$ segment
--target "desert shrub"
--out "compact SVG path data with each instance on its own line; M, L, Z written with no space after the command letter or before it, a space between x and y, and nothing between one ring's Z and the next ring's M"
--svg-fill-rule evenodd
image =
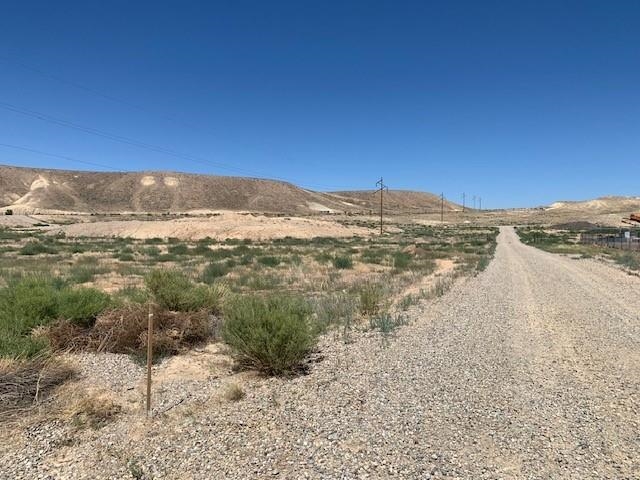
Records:
M51 277L41 276L28 276L10 282L5 289L0 290L0 322L7 328L25 334L35 327L57 316L58 310L58 298L60 285L55 282Z
M209 245L205 243L198 243L194 248L189 251L190 254L194 255L207 256L211 256L213 252Z
M4 416L16 410L22 409L33 405L48 395L54 388L73 376L73 369L68 365L58 360L40 356L29 359L0 359L0 414Z
M334 267L338 269L351 269L353 266L353 261L351 257L349 256L337 256L333 258L332 262Z
M226 286L218 284L210 286L196 285L184 274L176 270L161 269L152 271L145 279L146 285L156 302L161 308L173 311L192 311L206 309L212 312L220 311L226 292Z
M142 253L150 257L157 257L161 254L161 250L156 246L152 246L154 245L142 249Z
M293 372L300 369L302 361L315 344L317 336L309 321L311 309L307 302L297 297L273 296L266 298L255 296L238 296L225 306L222 334L224 341L230 345L241 366L255 368L271 375L279 375Z
M206 266L202 274L201 279L203 283L211 284L219 278L225 276L229 272L229 268L227 265L220 263L211 263Z
M365 263L378 264L382 264L386 257L387 253L386 251L378 248L368 248L362 252L361 257L363 262Z
M384 290L381 284L369 281L361 284L356 288L356 292L359 298L359 308L362 315L374 315L380 311L384 297Z
M167 263L165 262L174 262L178 259L175 255L167 253L168 254L162 254L155 258L159 262Z
M391 333L399 327L407 323L407 318L402 314L398 313L394 315L388 312L383 312L370 318L370 328L378 330L384 335L387 335Z
M92 325L98 315L111 305L111 299L109 295L96 289L90 288L77 288L61 290L58 301L58 316L79 325L86 326Z
M315 315L316 327L320 332L326 331L330 326L335 325L343 326L346 333L351 327L353 320L358 308L358 302L353 296L342 294L331 294L315 300L313 303L313 310Z
M410 264L412 259L411 255L405 252L396 252L393 256L393 267L397 270L403 270L407 268Z
M262 257L258 257L258 262L263 265L270 267L274 267L278 266L281 262L281 259L277 257L273 256L260 256Z
M486 255L481 255L478 260L476 267L477 271L484 271L490 263L491 259L492 258Z
M398 306L402 311L407 311L411 306L415 305L419 302L420 298L417 296L411 294L407 294L399 301Z
M54 323L48 328L46 334L53 349L105 351L116 353L130 353L145 354L147 345L148 306L140 304L129 304L118 308L110 310L98 316L92 329L84 328L67 320L61 320ZM190 312L172 312L161 310L155 310L153 320L154 324L153 339L154 353L156 357L176 354L194 345L204 342L217 332L216 317L212 317L206 310Z
M168 248L168 253L175 255L186 255L189 251L188 247L186 244L178 243L179 244L170 245Z
M163 242L164 241L160 238L155 237L153 238L148 238L144 240L144 243L148 245L153 245L162 244Z
M118 305L129 303L144 303L150 301L150 292L146 289L133 286L128 286L119 290L114 294L113 299L114 303Z
M93 267L85 265L74 265L69 271L68 278L71 282L79 284L85 283L93 281L96 274L102 272L103 270L97 267Z
M615 256L614 259L617 263L632 270L640 270L640 254L638 253L625 252Z
M135 258L132 253L120 253L117 258L118 258L119 261L126 262L132 262L136 259Z
M23 246L19 251L19 255L30 256L40 254L55 254L56 250L50 246L45 244L41 242L34 241L30 241Z
M315 255L314 254L314 258L318 263L322 264L325 264L333 261L333 257L330 253L326 252L321 252Z

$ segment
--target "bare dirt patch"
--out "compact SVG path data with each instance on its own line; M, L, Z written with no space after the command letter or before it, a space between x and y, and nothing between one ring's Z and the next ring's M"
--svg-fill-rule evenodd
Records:
M208 237L220 240L230 238L259 240L284 237L309 238L325 236L337 237L368 236L371 231L365 227L345 226L332 221L290 217L269 217L229 212L208 218L190 218L161 221L142 221L138 220L122 221L110 221L68 225L56 229L54 233L62 232L69 237L128 237L138 239L144 239L158 237L165 238L172 237L188 240L195 240Z

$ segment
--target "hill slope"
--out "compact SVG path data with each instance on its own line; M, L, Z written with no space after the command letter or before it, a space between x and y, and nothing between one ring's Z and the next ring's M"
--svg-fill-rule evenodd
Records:
M165 172L92 172L0 166L0 206L11 208L17 213L27 213L51 211L111 213L118 212L187 212L197 210L228 210L299 214L319 212L360 212L378 208L378 199L372 192L356 192L322 193L303 189L287 182L239 177L218 176ZM440 209L439 198L428 193L391 191L385 197L385 211L420 211ZM445 203L447 209L454 208Z
M546 209L548 211L572 211L588 213L629 213L635 211L640 211L640 197L607 196L585 201L565 201L555 202Z
M399 211L419 213L420 212L439 212L441 208L441 201L440 196L424 192L397 190L384 191L384 207L385 211ZM346 202L361 209L379 211L380 201L380 194L375 191L347 191L345 192L334 192L327 194L339 201ZM461 207L445 200L444 205L445 212L460 209Z

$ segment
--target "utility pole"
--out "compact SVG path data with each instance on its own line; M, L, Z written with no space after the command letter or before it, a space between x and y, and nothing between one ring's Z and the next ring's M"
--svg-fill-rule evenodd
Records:
M443 223L444 215L444 193L441 193L441 223Z
M386 190L388 193L388 188L383 182L383 178L381 177L379 181L376 182L376 186L379 186L378 190L376 190L376 194L379 190L380 194L380 235L384 234L383 233L383 192Z
M482 199L483 198L479 197L479 210L482 210Z
M476 195L473 195L473 208L475 211L476 207Z
M466 193L463 192L462 197L462 211L465 212L465 205L466 197Z

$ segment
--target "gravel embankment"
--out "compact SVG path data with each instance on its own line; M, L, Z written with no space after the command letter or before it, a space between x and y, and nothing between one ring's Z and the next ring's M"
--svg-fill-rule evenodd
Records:
M516 478L537 479L640 479L640 279L592 260L573 260L522 245L511 228L502 229L495 259L483 274L455 286L447 295L412 312L415 322L401 329L386 347L375 333L362 333L352 345L326 340L321 347L324 359L315 365L310 375L289 380L269 379L247 382L247 397L236 403L219 400L220 378L182 385L181 392L197 387L197 394L149 424L132 413L99 430L84 432L77 440L61 438L58 425L33 427L28 438L21 436L1 449L0 477L10 479L36 478L71 479L131 478L138 470L155 479L207 479L300 478L326 479L385 478L412 479L445 478L478 479Z

